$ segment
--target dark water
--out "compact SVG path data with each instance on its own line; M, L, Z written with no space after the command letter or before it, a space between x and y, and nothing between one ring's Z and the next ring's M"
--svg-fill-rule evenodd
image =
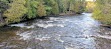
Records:
M52 17L50 17L46 19L40 20L42 19L38 19L30 21L29 21L22 23L17 24L13 24L8 27L0 28L0 49L111 49L111 29L106 28L98 26L101 25L100 23L94 20L91 16L93 14L89 13L83 13L82 15L68 16Z

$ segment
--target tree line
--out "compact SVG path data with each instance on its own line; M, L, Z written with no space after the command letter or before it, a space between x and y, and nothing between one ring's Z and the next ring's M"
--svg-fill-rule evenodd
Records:
M69 12L81 13L85 11L84 8L85 10L85 0L0 0L0 14L3 16L1 17L0 18L3 18L5 22L10 23L20 22L20 21L28 19L32 19L33 18L46 16L51 15L56 15L60 13L65 13L71 11Z
M102 22L103 24L107 25L111 25L111 0L96 0L95 5L96 3L95 9L94 7L93 17L98 20Z

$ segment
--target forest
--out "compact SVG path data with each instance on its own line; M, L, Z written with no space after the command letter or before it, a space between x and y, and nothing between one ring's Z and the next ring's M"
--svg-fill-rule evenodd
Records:
M65 13L69 12L78 13L79 14L84 12L85 11L85 7L86 3L85 5L85 0L0 0L0 16L1 14L0 19L2 22L6 22L5 23L1 23L1 25L13 23L18 22L25 20L34 18L38 17L42 17L52 15L57 15L61 13Z
M22 21L34 18L47 16L52 15L57 15L61 14L63 15L66 14L73 13L80 14L84 12L89 12L94 14L92 15L95 19L100 20L101 23L102 21L102 24L110 25L111 23L111 19L110 21L111 17L110 18L111 14L111 9L110 11L111 7L110 1L111 2L110 0L96 0L95 2L82 0L0 0L0 25L8 24ZM63 14L61 13L65 13Z

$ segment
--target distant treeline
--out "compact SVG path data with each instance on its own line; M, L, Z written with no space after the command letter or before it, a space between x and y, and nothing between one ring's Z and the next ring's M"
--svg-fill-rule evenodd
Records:
M31 19L37 17L41 17L51 15L56 15L60 13L65 13L71 11L69 12L82 13L86 10L84 10L85 8L85 0L0 0L0 14L3 16L1 17L0 18L3 18L4 21L8 23L12 23L19 22L26 19Z
M100 20L103 24L107 25L111 25L111 0L96 0L95 4L96 4L95 8L94 9L93 17L98 20Z
M95 6L95 2L93 1L86 1L86 5L85 12L92 13Z

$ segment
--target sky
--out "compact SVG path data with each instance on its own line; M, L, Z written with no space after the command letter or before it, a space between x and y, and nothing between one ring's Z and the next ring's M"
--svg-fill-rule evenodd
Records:
M88 1L94 1L92 0L85 0Z

